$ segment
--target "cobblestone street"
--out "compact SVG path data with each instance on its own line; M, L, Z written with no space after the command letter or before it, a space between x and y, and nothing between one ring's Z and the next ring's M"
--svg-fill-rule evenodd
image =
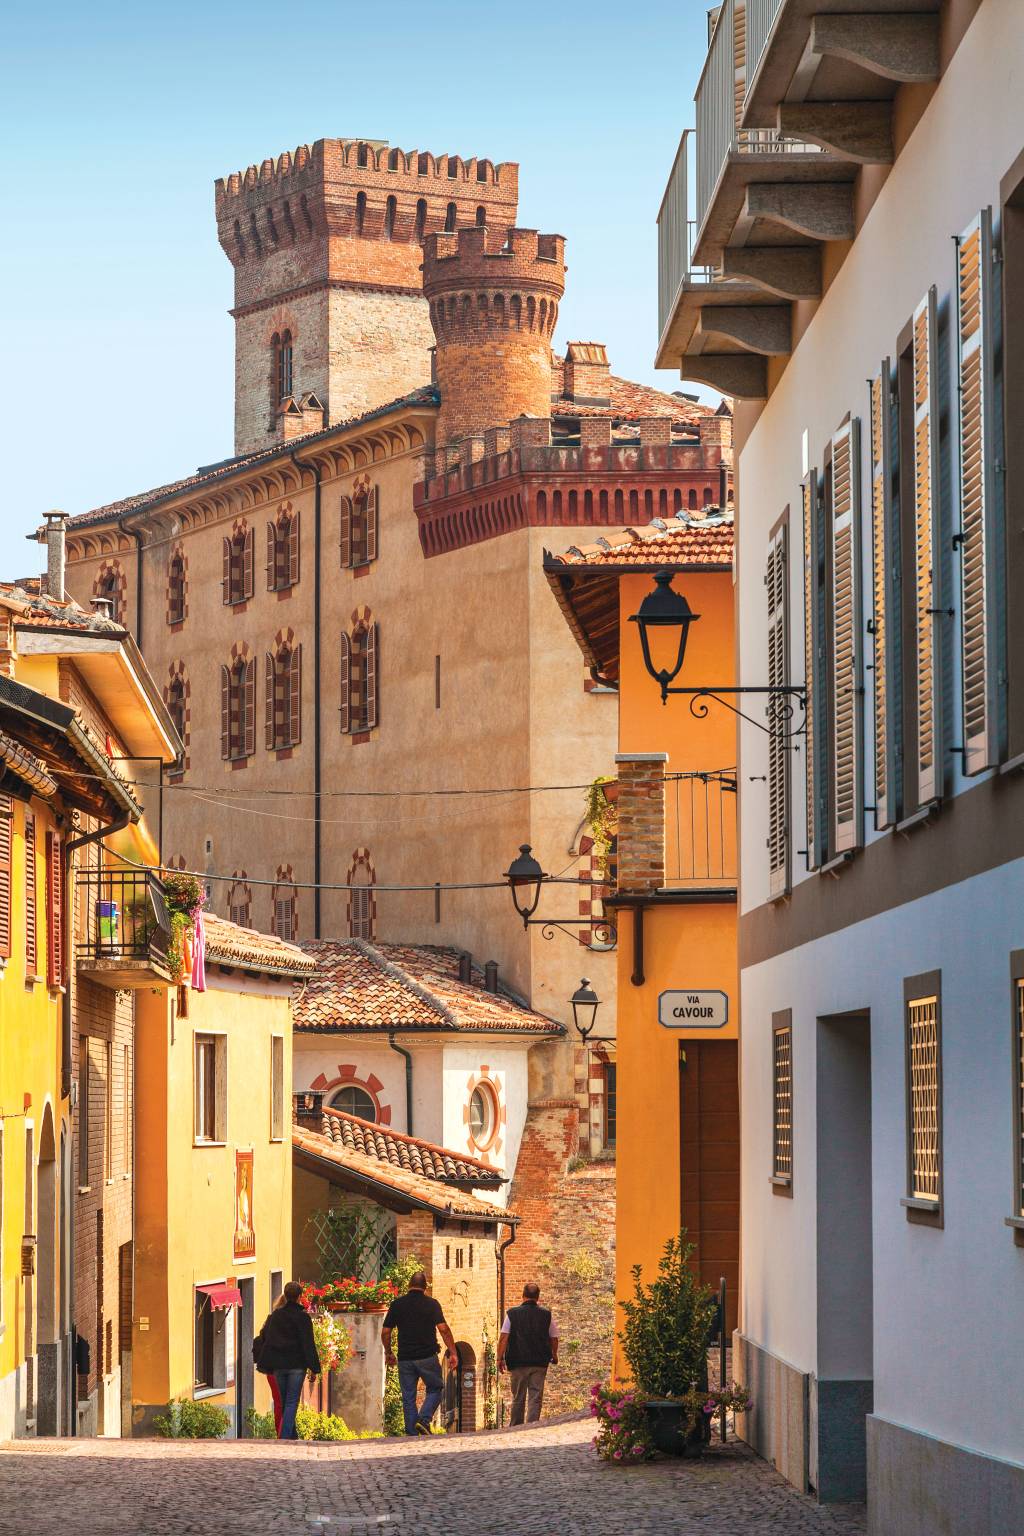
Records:
M626 1472L600 1463L591 1451L591 1422L575 1420L532 1429L428 1441L310 1446L261 1442L45 1441L0 1446L0 1533L4 1536L60 1536L72 1529L94 1536L332 1536L394 1530L397 1536L480 1536L481 1531L520 1536L687 1536L758 1536L769 1532L800 1536L863 1536L863 1510L818 1507L789 1488L775 1472L734 1441L699 1462L661 1462Z

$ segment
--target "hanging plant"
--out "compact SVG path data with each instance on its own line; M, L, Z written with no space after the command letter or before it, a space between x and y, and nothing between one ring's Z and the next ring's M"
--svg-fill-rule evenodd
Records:
M618 780L610 776L598 776L588 788L586 802L586 821L593 839L595 864L605 882L611 879L610 857L617 828L617 811L614 803L618 792Z
M196 915L203 907L205 898L202 882L192 874L164 871L161 877L165 905L169 916L170 928L170 938L167 955L168 964L175 981L180 983L184 978L184 935L194 927Z

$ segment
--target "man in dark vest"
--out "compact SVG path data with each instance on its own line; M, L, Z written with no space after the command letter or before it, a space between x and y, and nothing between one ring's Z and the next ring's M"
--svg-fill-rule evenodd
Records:
M499 1372L508 1371L512 1387L512 1403L510 1423L516 1425L526 1422L536 1422L540 1418L547 1367L558 1362L558 1329L549 1310L539 1305L540 1289L536 1283L524 1285L522 1304L509 1310L504 1319L498 1345L497 1363Z

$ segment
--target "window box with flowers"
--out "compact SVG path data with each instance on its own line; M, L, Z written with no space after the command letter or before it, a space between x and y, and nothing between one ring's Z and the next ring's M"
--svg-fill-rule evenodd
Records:
M302 1303L310 1310L318 1306L332 1312L359 1311L385 1311L399 1293L398 1287L390 1280L364 1281L356 1277L350 1276L330 1281L322 1285L307 1284L302 1291Z

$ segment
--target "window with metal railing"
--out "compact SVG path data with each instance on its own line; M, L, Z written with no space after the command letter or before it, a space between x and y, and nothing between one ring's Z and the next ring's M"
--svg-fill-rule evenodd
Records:
M784 1189L791 1189L793 1173L793 1046L791 1014L787 1011L774 1016L772 1041L773 1103L773 1162L772 1183Z
M941 1060L940 1004L937 975L914 979L905 986L905 1029L907 1145L907 1196L904 1202L910 1214L939 1214L942 1199Z

